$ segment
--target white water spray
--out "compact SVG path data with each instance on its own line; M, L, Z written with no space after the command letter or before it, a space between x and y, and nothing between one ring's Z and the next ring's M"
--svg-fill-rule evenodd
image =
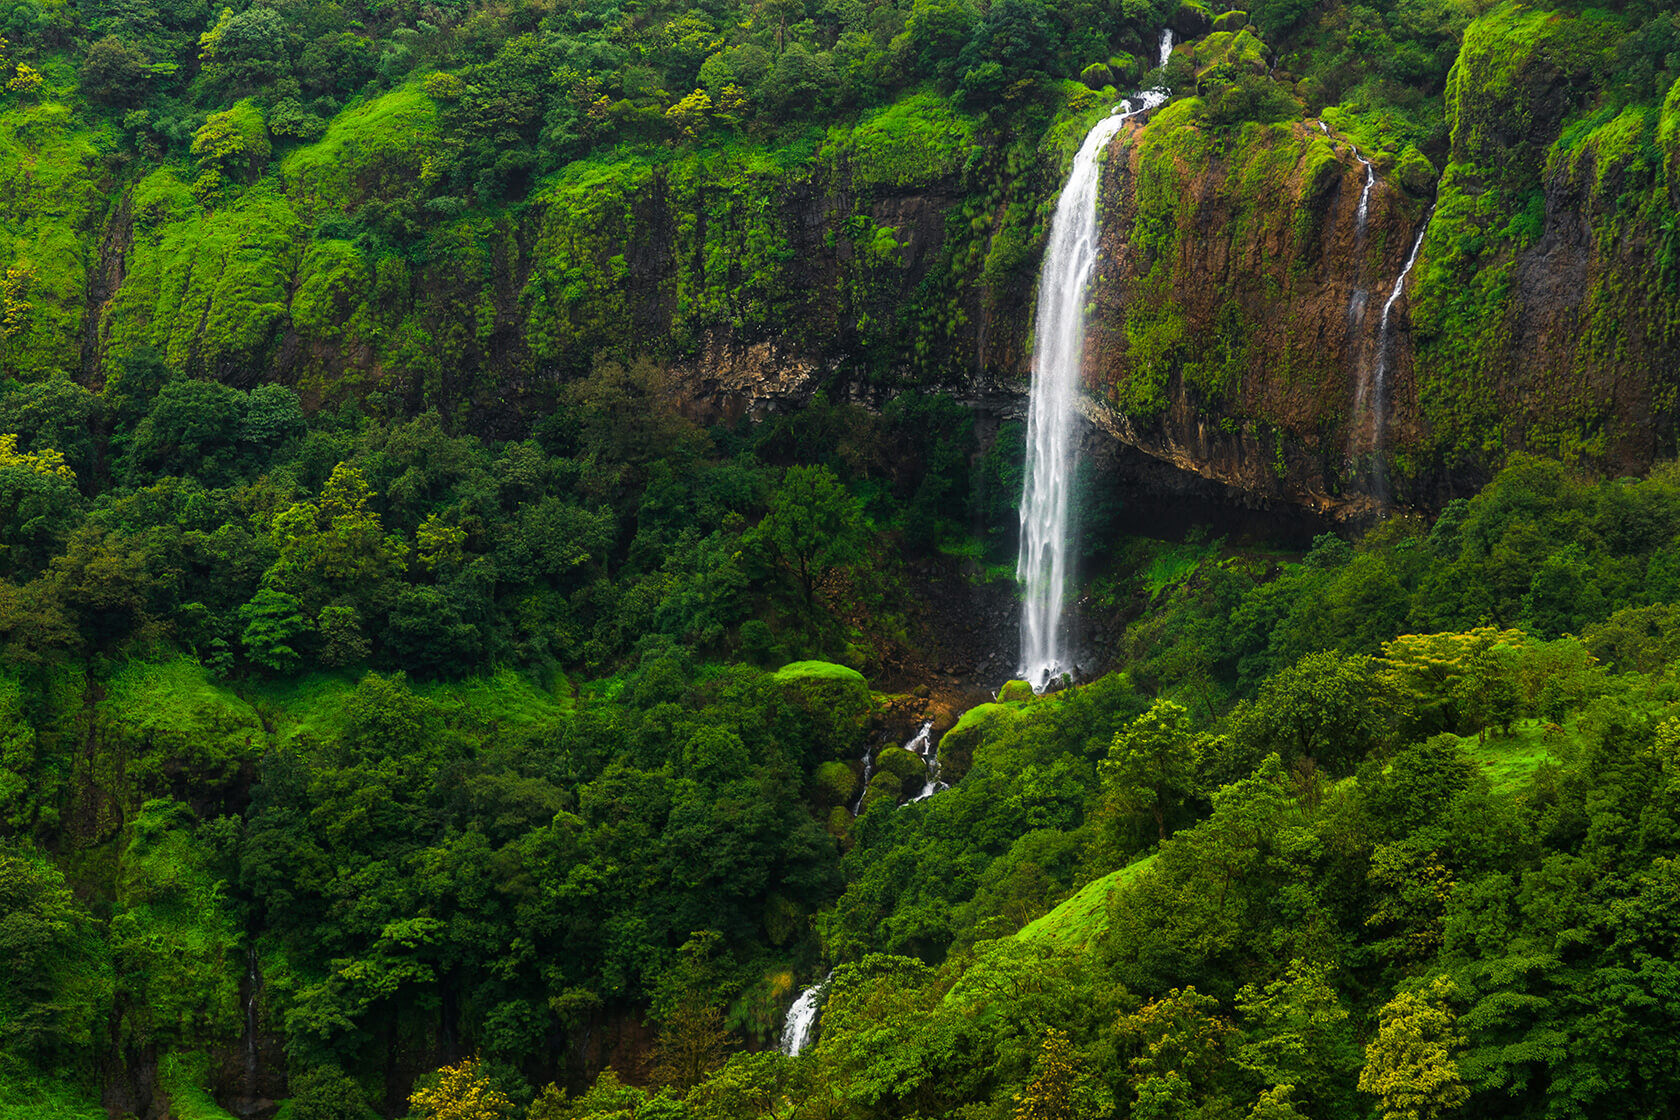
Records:
M1100 156L1128 118L1164 103L1167 92L1152 89L1127 100L1092 128L1075 158L1052 219L1038 295L1028 423L1026 475L1021 512L1021 535L1017 577L1023 586L1020 675L1040 691L1071 668L1063 648L1062 611L1069 564L1069 501L1075 466L1076 405L1083 365L1087 285L1095 267L1098 245L1097 198ZM1163 33L1163 48L1170 50L1170 30Z
M781 1052L790 1057L797 1056L810 1042L815 1030L827 984L832 975L832 971L822 981L803 990L790 1008L785 1019L778 1045Z
M940 780L940 767L937 751L932 740L933 719L922 722L917 734L903 747L919 757L927 770L923 787L908 803L920 802L948 788L948 784Z
M1163 68L1169 63L1174 43L1174 34L1170 26L1162 29L1159 41L1159 53L1158 66Z

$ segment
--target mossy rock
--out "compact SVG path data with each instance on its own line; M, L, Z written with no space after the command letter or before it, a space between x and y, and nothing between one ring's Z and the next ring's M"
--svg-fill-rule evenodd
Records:
M891 746L881 749L874 762L878 773L889 773L894 775L906 786L912 783L925 779L926 767L922 760L914 753L902 747Z
M965 775L972 764L973 754L993 726L1002 720L1012 719L1019 709L1017 704L998 702L979 705L964 713L955 725L940 738L938 752L943 780L955 782Z
M853 818L849 808L838 804L829 810L825 824L825 828L828 833L843 843L848 841Z
M1107 66L1117 86L1121 84L1131 85L1141 78L1146 68L1145 63L1138 57L1125 52L1117 52L1108 59Z
M1404 189L1415 197L1429 197L1433 195L1439 178L1439 172L1426 156L1414 145L1408 144L1402 152L1396 164L1395 174Z
M845 806L850 804L857 791L859 779L851 764L836 760L831 760L818 766L812 778L812 798L819 806Z
M1249 26L1249 17L1245 11L1235 10L1222 13L1212 19L1211 29L1216 32L1234 32Z
M845 666L823 661L803 661L786 665L774 675L774 682L790 702L805 712L809 725L801 733L811 745L815 756L822 759L848 759L856 757L868 714L874 705L863 674Z
M848 666L826 661L809 660L789 663L777 671L775 678L778 683L815 680L853 682L866 688L867 683L862 673Z
M859 811L866 812L876 801L889 800L896 803L903 795L904 783L898 776L890 771L878 771L872 778Z
M1029 682L1017 679L1006 682L998 693L998 699L1000 703L1010 703L1026 701L1033 699L1035 694ZM966 713L963 719L968 718Z
M1168 23L1175 35L1180 41L1205 34L1213 24L1213 15L1209 8L1192 0L1184 0L1169 18Z
M1107 64L1098 62L1087 66L1080 72L1079 80L1091 90L1099 90L1116 84L1114 75Z

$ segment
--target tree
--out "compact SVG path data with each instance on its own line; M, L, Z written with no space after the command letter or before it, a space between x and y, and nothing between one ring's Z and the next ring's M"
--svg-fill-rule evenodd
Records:
M112 35L107 35L90 46L81 68L79 87L84 95L97 102L113 106L132 105L144 96L151 75L147 58L141 50Z
M1156 825L1159 840L1166 840L1166 815L1194 791L1200 751L1191 730L1189 711L1172 700L1161 699L1114 737L1101 768L1105 789L1115 805L1123 811L1148 813Z
M1085 1104L1079 1060L1066 1032L1052 1028L1047 1030L1032 1069L1032 1079L1024 1089L1014 1097L1016 1105L1013 1115L1014 1120L1072 1120L1088 1114Z
M656 1082L686 1091L698 1084L713 1070L723 1064L728 1042L728 1033L721 1008L691 998L683 1001L669 1014L655 1044L653 1077Z
M414 1090L409 1097L410 1108L425 1120L502 1120L515 1114L513 1101L493 1086L476 1058L466 1058L455 1065L444 1067L437 1071L431 1084Z
M831 575L863 560L870 535L858 502L825 465L791 467L770 500L768 511L749 537L799 584L806 608L813 606L816 589Z
M1453 1055L1466 1044L1455 1015L1446 1002L1454 993L1452 982L1440 976L1423 990L1397 993L1379 1012L1379 1033L1366 1049L1365 1062L1358 1079L1358 1089L1380 1097L1382 1120L1432 1120L1457 1110L1470 1096Z
M239 615L245 626L241 639L247 655L251 660L276 672L289 672L297 666L301 656L292 644L297 638L312 631L314 627L302 613L298 599L290 594L269 588L260 588L252 600L240 608Z
M1276 751L1288 766L1305 757L1337 775L1349 773L1373 744L1382 727L1382 711L1369 657L1346 657L1334 651L1308 654L1291 666L1264 681L1255 702L1234 714L1232 737L1245 758L1256 760Z
M1235 1052L1236 1063L1258 1074L1275 1091L1285 1094L1267 1105L1275 1110L1301 1103L1311 1115L1348 1115L1354 1112L1347 1088L1359 1064L1359 1053L1348 1021L1349 1017L1329 979L1330 967L1298 959L1292 961L1284 978L1261 987L1251 984L1238 991L1235 1004L1249 1030Z

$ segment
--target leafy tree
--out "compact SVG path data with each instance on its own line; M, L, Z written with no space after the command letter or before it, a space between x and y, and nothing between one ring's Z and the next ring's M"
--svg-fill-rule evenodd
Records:
M1175 702L1162 699L1115 736L1101 768L1106 794L1122 811L1145 812L1154 820L1159 840L1167 839L1166 817L1195 791L1200 752L1187 710Z
M276 672L285 673L294 670L300 662L300 654L293 644L298 638L313 631L314 627L302 613L300 603L294 596L269 588L260 588L249 603L240 608L240 619L245 624L242 641L246 654L251 660Z
M1382 700L1369 658L1343 656L1331 650L1307 655L1293 665L1267 679L1254 702L1234 712L1232 737L1245 759L1257 760L1276 751L1287 765L1308 757L1333 774L1350 772L1372 746L1383 728Z
M424 1120L503 1120L516 1114L514 1104L505 1094L493 1087L485 1071L476 1058L467 1058L454 1065L444 1067L437 1071L431 1084L414 1090L409 1097L410 1108Z
M858 502L826 466L790 467L771 498L768 511L749 536L750 541L766 552L777 566L795 579L807 609L814 605L816 589L834 575L863 560L870 536Z

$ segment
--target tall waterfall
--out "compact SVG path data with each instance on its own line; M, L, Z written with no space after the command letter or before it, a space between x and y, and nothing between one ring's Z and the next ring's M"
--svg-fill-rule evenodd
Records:
M1130 98L1092 128L1076 156L1052 218L1038 295L1028 422L1026 474L1021 513L1021 537L1016 579L1023 585L1020 674L1039 690L1071 668L1064 650L1061 624L1069 557L1069 501L1075 466L1076 398L1080 386L1084 351L1086 286L1094 270L1098 244L1097 200L1100 155L1128 118L1164 103L1167 93L1154 89ZM1162 34L1163 55L1170 52L1171 30Z

